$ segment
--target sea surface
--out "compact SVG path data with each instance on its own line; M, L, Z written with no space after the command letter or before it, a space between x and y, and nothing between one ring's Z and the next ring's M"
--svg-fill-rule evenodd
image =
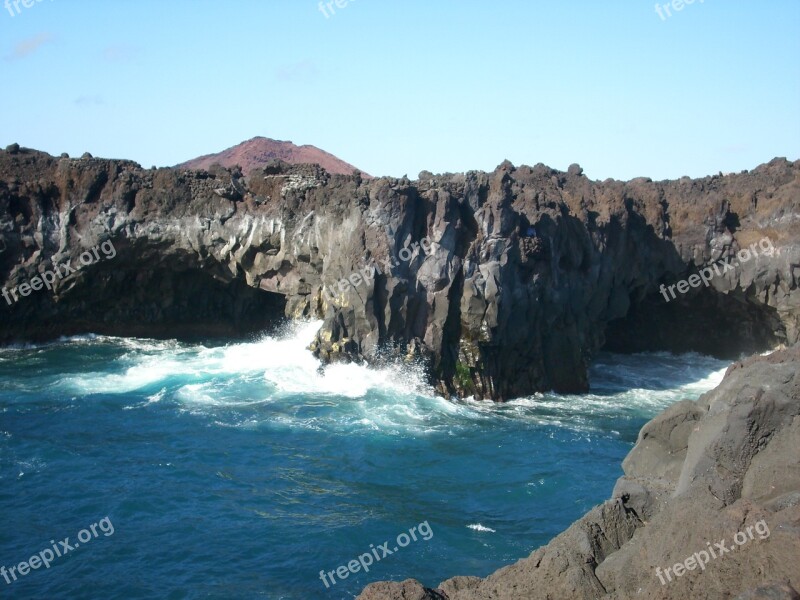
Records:
M719 383L728 363L695 354L601 355L591 369L592 393L578 396L540 395L503 404L436 398L414 367L372 369L357 365L322 366L306 349L321 323L297 323L276 336L222 345L85 336L50 344L0 350L0 566L7 570L47 550L66 553L14 580L0 577L0 597L43 599L352 599L371 581L415 577L430 587L455 574L484 576L547 542L593 506L608 498L642 424L681 398L696 398ZM373 564L333 583L327 573L369 554ZM417 540L400 536L415 527Z

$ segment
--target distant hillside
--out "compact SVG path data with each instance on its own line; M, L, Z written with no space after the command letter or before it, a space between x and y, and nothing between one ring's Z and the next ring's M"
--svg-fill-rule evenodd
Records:
M207 169L214 164L220 164L225 167L240 165L245 173L257 168L261 168L274 159L279 159L291 164L311 163L318 164L330 173L350 175L357 168L331 154L311 145L298 146L289 141L282 141L261 137L255 137L236 146L227 149L219 153L202 156L177 165L178 168L201 169Z

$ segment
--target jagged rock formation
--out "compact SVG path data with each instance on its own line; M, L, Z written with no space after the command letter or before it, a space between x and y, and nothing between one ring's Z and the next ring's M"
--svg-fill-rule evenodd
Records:
M256 137L218 153L202 156L177 165L177 169L186 169L207 170L216 164L228 168L240 167L244 173L248 174L255 169L265 168L275 161L281 161L291 164L317 164L332 174L352 175L358 169L352 165L323 150L311 145L298 146L288 141L283 141L262 137Z
M800 346L763 357L753 357L730 367L721 385L698 400L676 403L643 427L637 443L623 463L625 474L617 483L612 499L592 510L555 539L526 558L485 578L456 577L431 590L412 580L399 583L380 582L367 587L358 600L573 600L682 599L711 600L798 599L800 576ZM685 564L676 573L675 564Z
M586 365L597 350L696 350L728 357L797 341L800 334L800 163L778 159L744 174L662 182L648 180L591 182L576 165L565 174L541 165L517 168L505 162L496 171L434 176L423 171L418 180L331 175L318 166L276 163L248 174L215 166L210 172L175 169L145 170L130 161L59 158L12 146L0 155L0 277L9 291L106 240L117 248L114 259L97 261L41 290L0 306L0 343L36 340L83 332L162 337L240 333L260 330L284 316L322 318L324 323L313 350L325 360L381 360L390 355L429 362L432 381L442 393L503 400L547 389L574 393L588 388ZM709 263L731 256L768 236L775 252L764 253L667 303L660 290Z

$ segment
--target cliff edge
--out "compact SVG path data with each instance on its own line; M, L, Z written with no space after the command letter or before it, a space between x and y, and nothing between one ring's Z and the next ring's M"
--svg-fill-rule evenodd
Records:
M588 388L587 366L600 349L626 352L651 350L696 351L727 358L797 343L800 332L800 163L777 159L741 174L658 182L647 179L590 181L576 164L564 173L542 165L516 167L506 161L492 173L420 174L419 180L332 175L317 165L290 165L279 161L246 174L235 168L147 170L130 161L56 157L13 145L0 153L0 276L4 300L0 302L0 343L38 341L87 332L123 336L170 337L243 335L258 332L286 317L320 319L324 323L312 350L324 361L354 360L374 363L388 359L424 361L439 393L503 401L538 391L583 392ZM103 243L114 245L113 258L91 260Z

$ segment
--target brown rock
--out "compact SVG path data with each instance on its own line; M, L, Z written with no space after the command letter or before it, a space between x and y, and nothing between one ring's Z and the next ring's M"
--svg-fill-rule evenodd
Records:
M436 591L424 587L414 580L407 580L400 583L384 582L380 582L369 585L358 597L357 600L449 600L444 596Z
M256 137L221 152L196 158L180 164L175 168L188 169L209 169L213 164L218 164L228 168L240 166L246 175L254 170L266 167L275 161L282 161L288 164L317 164L332 174L352 175L357 168L329 153L309 145L299 146L287 141L280 141L262 137ZM370 177L362 173L363 177Z

